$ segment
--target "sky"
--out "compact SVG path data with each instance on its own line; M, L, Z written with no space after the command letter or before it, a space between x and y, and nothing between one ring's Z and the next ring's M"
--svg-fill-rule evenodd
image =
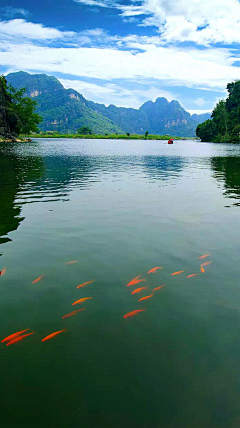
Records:
M138 108L145 102L149 100L155 101L157 97L166 97L169 101L176 99L190 113L211 111L219 100L227 97L226 84L240 78L240 2L235 0L42 0L0 0L0 73L5 75L11 72L26 71L32 74L43 73L57 77L65 88L73 88L89 100L107 105L112 104L118 106Z

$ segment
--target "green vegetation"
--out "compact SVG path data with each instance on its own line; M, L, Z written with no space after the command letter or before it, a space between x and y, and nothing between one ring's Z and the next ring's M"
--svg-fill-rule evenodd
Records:
M81 127L77 130L77 134L90 135L92 134L92 131L89 127L85 126L86 127Z
M115 134L117 133L111 134L104 134L106 135L98 134L77 134L79 133L73 134L63 134L56 132L50 131L45 132L33 133L22 136L28 138L73 138L77 139L81 138L86 139L108 139L141 140L169 140L171 137L175 140L181 140L183 137L175 137L168 135L160 135L148 134L147 137L145 135L133 134ZM183 139L193 139L189 137Z
M25 91L24 89L17 90L10 85L7 85L7 82L4 76L0 76L0 93L1 99L0 124L1 122L0 137L3 139L9 138L11 139L17 137L19 134L24 133L36 132L38 129L37 125L41 122L41 118L35 111L37 103L30 98L24 97L23 95Z
M196 135L204 142L210 141L213 142L229 142L240 143L240 80L227 84L228 97L227 97L226 101L222 100L218 102L216 106L212 112L211 119L208 120L198 125L196 129Z
M73 134L79 130L79 128L88 127L96 134L122 134L126 133L143 135L146 130L152 135L159 135L170 134L175 136L190 137L195 137L195 130L197 125L210 117L210 114L200 115L192 115L183 109L177 101L168 102L165 98L158 98L155 102L149 101L145 103L138 109L119 107L112 105L107 106L86 100L81 94L72 89L65 89L55 77L42 74L31 75L24 72L19 72L7 74L7 79L16 89L26 88L26 95L37 100L37 112L42 116L43 120L40 126L41 131L57 131L62 134Z

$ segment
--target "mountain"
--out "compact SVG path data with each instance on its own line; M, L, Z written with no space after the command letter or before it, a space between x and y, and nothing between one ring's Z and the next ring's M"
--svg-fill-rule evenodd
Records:
M186 137L191 137L195 136L195 130L197 125L210 118L210 114L198 115L191 115L183 109L179 102L174 100L169 102L164 98L157 98L156 102L148 101L138 109L119 107L112 105L107 107L103 104L96 103L86 100L83 96L73 89L65 89L62 85L55 77L42 74L31 75L25 72L19 72L15 73L11 73L6 76L8 82L16 88L26 88L26 95L37 99L37 112L43 117L43 121L39 126L41 130L45 131L50 130L56 130L63 133L74 132L81 126L89 126L96 133L131 133L142 134L147 131L151 134L167 134Z
M207 120L211 118L211 114L209 113L205 113L201 114L198 114L200 115L194 114L192 116L191 115L192 121L193 119L196 124L196 126L201 123L202 123Z
M178 101L172 100L174 101L169 102L164 98L157 98L156 102L149 101L145 103L140 107L140 111L142 111L147 114L151 131L154 134L175 134L177 129L177 135L182 136L195 136L195 123L192 122L190 113L186 112L181 106Z
M148 117L145 113L139 110L131 108L117 107L113 105L106 106L102 104L95 103L91 101L87 101L87 105L94 110L99 112L103 115L108 118L115 123L120 127L126 132L138 134L142 134L151 128L150 127Z
M65 133L76 131L79 127L87 125L96 133L120 133L124 131L110 120L87 106L85 98L80 94L72 89L66 90L60 82L55 77L42 74L31 75L25 72L18 72L16 73L11 73L6 76L7 82L18 89L22 88L26 88L26 95L37 100L37 112L42 116L43 120L39 127L42 131L55 130Z

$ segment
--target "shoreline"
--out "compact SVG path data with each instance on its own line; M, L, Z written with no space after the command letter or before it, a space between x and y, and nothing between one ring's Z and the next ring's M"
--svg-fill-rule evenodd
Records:
M24 139L32 139L30 140L37 138L54 138L83 139L87 139L91 140L95 139L99 139L122 140L163 140L168 141L169 139L178 140L190 140L197 139L197 137L182 137L176 136L174 137L170 136L154 135L152 134L147 136L133 134L128 136L123 134L119 135L114 134L104 135L96 134L92 135L72 134L32 134L28 136L24 136Z
M8 143L23 142L30 142L33 140L30 138L18 138L14 139L0 139L0 143Z

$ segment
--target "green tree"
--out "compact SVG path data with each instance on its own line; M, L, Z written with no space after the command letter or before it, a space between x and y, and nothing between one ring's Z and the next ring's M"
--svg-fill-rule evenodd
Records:
M208 119L208 120L197 126L196 131L196 135L204 142L209 142L213 141L216 134L216 125L212 119Z
M145 134L146 139L149 133L147 130L145 133Z
M84 127L80 127L77 131L78 134L89 135L93 134L92 133L92 130L88 127L86 126L82 126Z
M24 96L25 89L17 90L10 85L8 85L4 76L0 76L1 83L4 93L6 102L5 106L7 118L11 132L16 135L23 134L27 134L31 132L36 132L38 129L37 125L41 122L42 118L35 112L35 110L37 103L30 98Z
M217 130L218 133L222 135L227 134L228 130L228 112L226 107L226 103L224 100L220 100L222 101L219 101L214 109L213 108L212 114L211 116L216 126Z
M125 134L128 136L130 136L130 133L128 132Z

